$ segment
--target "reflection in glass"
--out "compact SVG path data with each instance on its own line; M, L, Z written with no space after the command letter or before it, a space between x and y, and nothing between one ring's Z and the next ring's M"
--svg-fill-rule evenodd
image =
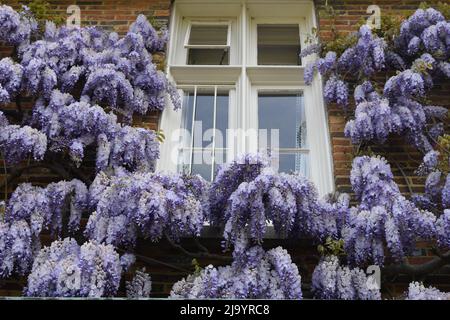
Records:
M206 89L199 86L198 90L189 91L185 91L184 100L184 105L182 111L182 128L186 130L186 134L182 138L179 153L178 171L188 173L199 174L208 180L212 180L212 164L214 159L214 172L219 164L225 163L226 151L226 136L228 127L229 113L229 93L222 90ZM190 136L193 131L193 137Z
M191 27L188 45L227 45L228 29L228 25L199 25L193 24Z
M300 45L299 26L295 24L289 25L274 25L258 25L257 28L258 44L258 65L300 65Z
M299 92L260 92L258 95L258 108L259 148L263 152L267 151L273 158L273 165L277 168L279 172L299 172L306 176L309 175L308 145L307 140L306 121L303 95ZM271 135L278 136L279 139L272 141ZM262 145L262 142L267 142L267 145ZM264 133L267 137L261 137Z

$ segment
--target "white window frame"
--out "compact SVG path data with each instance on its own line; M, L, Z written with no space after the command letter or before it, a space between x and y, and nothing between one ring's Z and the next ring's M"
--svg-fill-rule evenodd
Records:
M175 0L171 13L170 34L171 41L168 46L167 63L167 73L176 83L182 94L181 88L186 85L229 85L234 87L229 94L230 107L229 118L230 129L257 129L257 98L257 90L278 91L301 91L304 99L309 155L309 178L314 182L320 195L334 191L333 167L327 111L324 104L322 92L322 79L317 75L311 85L305 85L303 75L306 63L315 57L302 58L301 65L257 65L257 24L299 24L300 47L306 47L306 36L312 28L317 26L313 0ZM191 23L201 22L207 24L212 22L229 23L229 65L187 65L187 42ZM171 163L170 154L173 150L174 142L170 140L170 133L180 128L181 120L181 111L174 111L169 105L163 112L160 118L160 127L166 135L166 140L161 146L161 155L157 165L157 170L166 171L176 171L176 164ZM228 147L227 161L231 161L235 155L253 151L254 144L248 142L244 135L239 137L237 144Z

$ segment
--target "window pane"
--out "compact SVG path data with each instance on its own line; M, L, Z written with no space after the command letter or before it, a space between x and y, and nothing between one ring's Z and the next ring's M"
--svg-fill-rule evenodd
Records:
M229 98L228 94L218 94L216 103L217 107L216 118L216 125L217 131L216 135L220 133L221 137L217 138L215 146L218 148L226 148L227 144L227 136L226 138L227 133L229 117L228 112L229 114Z
M195 103L194 134L193 139L194 152L192 152L190 134L186 134L183 138L182 148L179 151L178 172L188 172L190 167L193 174L199 174L209 181L211 177L213 135L215 138L215 170L218 164L225 163L226 151L221 149L226 148L226 132L228 128L229 108L229 96L228 91L218 88L216 98L214 89L199 87L195 97L195 91L185 91L184 100L184 104L182 112L182 126L190 133L192 128L192 118L194 111L194 99ZM214 131L214 99L216 99L216 131Z
M278 168L278 172L285 172L287 173L298 172L307 177L309 176L309 155L303 153L296 152L292 153L280 153L277 155L273 155L273 161L274 161L273 165Z
M227 45L228 29L228 25L195 25L195 24L191 26L190 35L188 45Z
M194 174L198 174L202 176L205 180L210 181L211 181L211 168L212 164L211 159L211 151L207 150L204 150L200 151L194 151L192 159L192 169L191 173Z
M203 49L195 48L190 48L188 51L188 60L187 64L190 65L229 65L229 58L228 49L211 49L205 48L207 49L201 48Z
M257 25L258 43L258 65L300 65L300 60L299 56L300 52L300 48L299 25Z
M191 132L192 124L192 117L194 101L194 93L192 92L185 92L184 95L183 99L182 118L182 122L181 127L186 130L190 133ZM185 147L190 147L191 139L190 141L190 136L186 134L182 138L182 145Z
M194 147L206 147L212 145L212 138L208 141L202 141L205 137L205 131L213 128L214 101L214 93L197 93L196 106L195 116L194 133Z
M302 93L260 93L258 96L258 123L259 129L267 129L267 140L269 148L307 148L306 123L303 99ZM278 130L279 136L279 141L271 141L271 136L277 132L273 130ZM279 146L272 145L277 142Z

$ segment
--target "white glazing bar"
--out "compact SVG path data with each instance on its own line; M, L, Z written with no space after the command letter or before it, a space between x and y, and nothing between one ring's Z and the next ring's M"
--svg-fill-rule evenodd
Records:
M191 148L190 153L189 170L189 174L193 173L192 172L192 165L193 159L194 153L193 155L194 143L194 130L195 122L197 95L197 86L194 86L194 92L193 111L192 117L191 132L191 141L190 146Z
M213 136L211 158L212 162L211 163L211 179L213 179L214 172L215 156L216 133L216 125L217 105L217 85L215 85L214 88L214 97L213 116Z
M244 130L248 129L246 121L246 108L245 108L247 101L247 79L246 75L247 59L247 11L246 2L242 0L242 10L241 14L242 18L241 31L242 32L241 47L242 57L241 55L242 63L241 77L240 82L241 82L240 105L241 115L242 119L241 124ZM239 152L244 152L247 150L246 141L246 136L244 133L241 138L242 148Z

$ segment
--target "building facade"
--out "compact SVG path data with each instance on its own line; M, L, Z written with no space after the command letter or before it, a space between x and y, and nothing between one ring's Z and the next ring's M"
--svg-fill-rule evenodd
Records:
M413 0L378 0L371 3L359 0L160 0L115 1L111 0L50 0L51 10L64 16L69 5L76 4L81 9L81 25L97 26L123 34L139 13L152 17L155 24L168 26L171 35L166 57L154 57L161 60L161 65L176 84L183 101L183 109L176 111L169 107L161 113L154 112L135 120L136 124L164 131L166 138L161 147L161 156L157 166L158 170L198 173L211 180L217 165L232 160L236 154L254 151L269 151L278 154L273 164L281 171L298 171L308 176L316 185L321 195L334 191L351 192L349 177L351 162L356 151L344 134L346 115L338 106L324 104L322 93L322 80L317 76L311 85L304 85L303 74L308 58L299 59L299 51L305 46L313 30L317 30L321 41L332 39L333 29L346 34L357 30L358 21L368 18L367 7L371 4L379 5L382 14L404 15L416 9L421 1ZM181 256L177 250L163 241L157 244L147 244L137 249L142 256L151 256L153 260L142 262L153 277L154 296L166 296L173 283L187 274L182 270L189 269L191 259ZM402 193L422 192L424 179L413 174L422 157L411 147L403 144L402 139L393 137L382 149L373 149L378 154L382 154L389 161ZM316 247L305 241L283 241L283 245L291 254L302 273L310 274L318 258ZM432 98L434 103L445 106L450 100L450 87L438 86ZM28 182L45 183L55 178L41 171L31 171L26 178ZM411 261L424 262L432 256L425 243L419 245L415 256ZM0 287L0 295L16 294L20 289L16 278ZM214 252L220 252L220 235L211 235L204 243ZM392 285L392 294L403 291L407 279ZM450 282L436 275L436 282L444 289ZM333 7L335 15L332 19L326 14L325 3ZM268 248L281 241L269 238L265 243ZM18 8L23 1L6 1L10 5ZM1 47L0 55L8 55L10 48ZM154 261L162 260L172 268ZM216 262L205 259L202 264ZM196 245L188 240L187 247Z

